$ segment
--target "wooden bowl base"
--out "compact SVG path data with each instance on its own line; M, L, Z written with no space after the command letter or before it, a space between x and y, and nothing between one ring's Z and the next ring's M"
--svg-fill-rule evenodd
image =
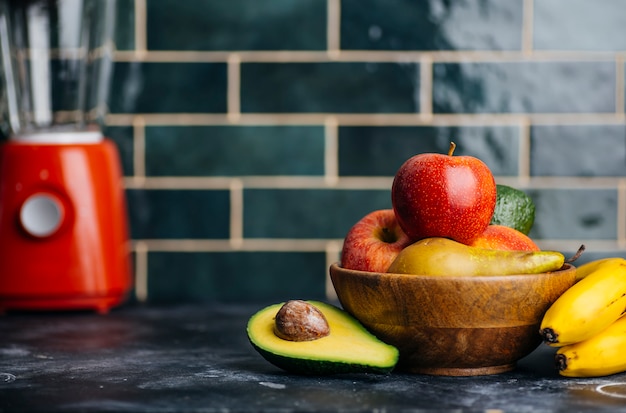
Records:
M455 376L459 377L464 376L474 376L498 374L514 370L516 366L516 363L502 365L471 368L457 368L443 367L439 368L435 367L407 367L399 366L399 370L404 371L408 373L429 375L442 376Z

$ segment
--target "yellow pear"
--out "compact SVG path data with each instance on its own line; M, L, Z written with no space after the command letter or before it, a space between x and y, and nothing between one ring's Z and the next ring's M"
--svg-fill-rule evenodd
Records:
M563 254L553 251L515 251L495 250L469 246L446 238L434 237L421 240L403 249L389 267L388 272L393 273L442 276L470 276L526 274L534 274L559 270L563 265L565 260Z

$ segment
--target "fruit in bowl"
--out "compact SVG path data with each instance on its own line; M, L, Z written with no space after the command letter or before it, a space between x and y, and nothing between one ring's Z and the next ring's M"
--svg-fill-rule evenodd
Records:
M471 246L490 249L505 250L530 251L539 251L540 249L536 243L528 236L520 231L504 225L492 224L487 227L484 232L468 244Z
M440 276L357 271L343 268L336 263L330 267L331 279L341 305L379 339L398 348L400 355L397 369L413 373L455 376L466 376L492 374L513 370L518 360L531 353L541 342L539 327L544 313L559 296L575 283L575 269L570 263L555 271L534 274L473 276Z
M345 237L341 254L343 267L366 271L386 271L390 265L401 251L412 242L400 227L392 209L385 209L371 212L355 223Z
M391 190L393 208L400 226L413 241L430 237L447 237L463 243L468 243L481 234L489 224L495 209L497 192L495 180L488 166L476 157L468 156L453 156L456 145L451 143L448 154L424 153L412 156L400 166L394 177Z
M433 237L421 240L403 249L389 267L387 272L435 276L465 276L527 274L554 271L560 269L564 263L565 257L558 251L537 251L533 252L489 249L469 246L446 238Z
M534 202L531 197L522 190L501 184L496 184L496 190L497 194L496 201L496 206L490 224L507 226L528 235L534 223L536 208Z

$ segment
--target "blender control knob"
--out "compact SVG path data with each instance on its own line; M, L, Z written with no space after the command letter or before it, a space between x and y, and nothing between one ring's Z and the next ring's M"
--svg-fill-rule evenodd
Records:
M24 203L21 208L19 217L23 228L31 235L38 237L46 237L55 233L61 225L63 217L63 207L59 199L50 194L40 194L31 195Z

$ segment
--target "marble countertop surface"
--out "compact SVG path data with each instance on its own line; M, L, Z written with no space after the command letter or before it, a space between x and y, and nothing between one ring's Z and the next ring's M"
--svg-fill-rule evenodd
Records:
M90 313L11 313L0 317L0 412L238 412L340 411L345 412L418 411L422 410L489 412L501 411L522 412L572 412L587 411L626 412L626 374L597 378L563 378L553 368L553 349L543 345L519 363L515 371L489 376L467 377L442 377L396 373L385 375L361 374L320 377L306 377L288 374L268 363L254 350L248 341L245 329L248 318L262 306L229 304L158 307L128 305L105 315Z

